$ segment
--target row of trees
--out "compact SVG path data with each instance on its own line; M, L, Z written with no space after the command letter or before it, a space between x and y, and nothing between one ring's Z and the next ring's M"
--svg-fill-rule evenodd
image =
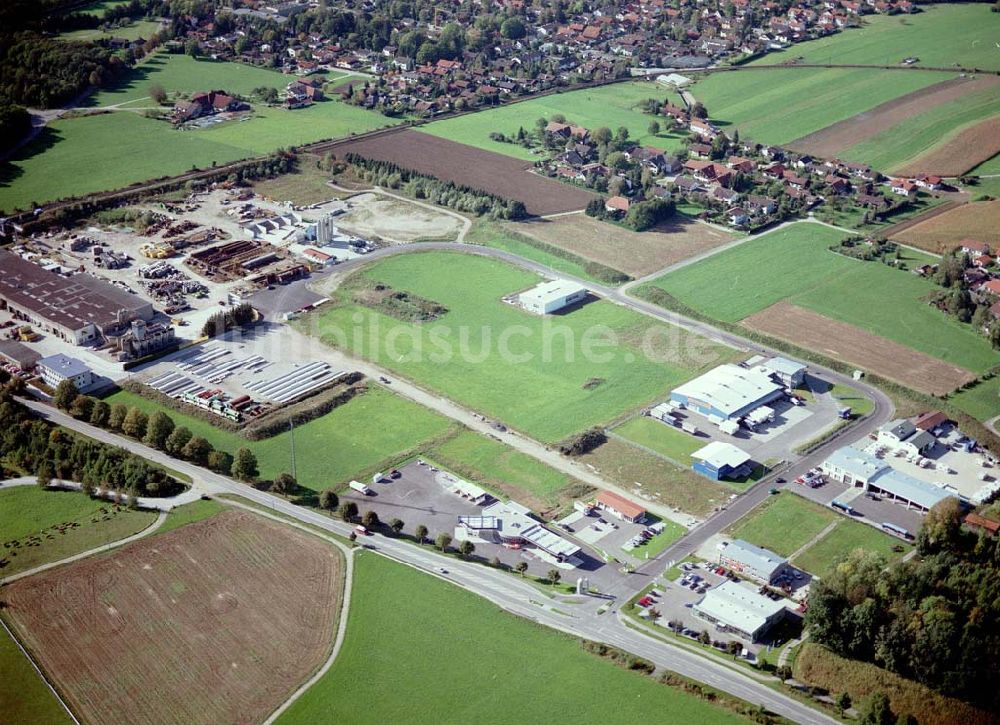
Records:
M344 159L357 169L362 178L376 185L396 189L402 188L409 194L419 199L425 199L435 204L478 215L487 215L495 219L518 220L527 217L527 211L523 202L503 198L485 191L424 175L391 162L371 159L350 152Z
M0 456L9 466L36 474L43 483L56 479L79 481L88 492L103 488L127 493L131 496L168 496L180 492L182 485L161 469L154 467L126 450L74 435L33 416L28 408L14 398L14 387L9 384L0 389Z
M814 584L806 619L811 638L840 655L874 663L951 696L955 696L995 712L1000 711L1000 540L970 533L962 528L963 509L957 498L947 498L928 512L917 539L919 558L891 565L878 553L858 549L837 565L832 575Z

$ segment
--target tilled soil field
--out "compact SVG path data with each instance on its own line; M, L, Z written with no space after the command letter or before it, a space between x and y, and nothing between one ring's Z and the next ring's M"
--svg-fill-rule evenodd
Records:
M586 190L532 173L529 164L523 161L408 129L403 129L375 137L337 144L335 152L339 159L351 152L367 158L391 162L401 167L444 180L482 190L504 198L523 201L530 215L545 215L583 209L594 195Z
M206 520L134 543L106 556L94 557L15 582L5 589L6 617L81 721L97 723L260 723L324 661L332 642L343 589L341 555L319 539L247 512L227 511Z
M949 251L965 239L972 239L988 243L993 247L1000 244L1000 200L994 200L960 205L909 227L898 233L892 235L891 238L932 252L941 253Z
M921 156L896 172L902 175L913 175L924 173L946 177L959 176L988 160L1000 152L1000 115L963 129L944 143Z
M780 302L744 319L741 324L750 328L849 363L895 381L919 391L935 395L944 395L976 377L971 372L929 356L846 323L830 319L786 302Z
M967 94L995 87L999 81L990 75L974 79L958 78L938 83L879 105L872 109L791 142L787 146L797 151L827 158L835 157L848 148L864 141L930 108L953 101ZM941 173L930 169L922 170L932 173Z

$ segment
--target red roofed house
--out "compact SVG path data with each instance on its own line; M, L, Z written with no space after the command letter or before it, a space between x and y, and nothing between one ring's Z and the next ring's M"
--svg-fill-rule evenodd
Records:
M997 535L1000 530L1000 523L984 517L973 512L968 514L964 520L965 525L970 529L974 531L982 531L992 537Z
M641 523L645 519L646 511L643 507L615 493L608 491L603 491L597 495L597 508L607 512L625 521L632 523Z
M940 426L949 420L948 416L943 412L934 410L923 412L911 420L917 429L928 431Z
M626 213L630 207L630 203L627 198L620 196L613 196L606 200L605 209L609 212L617 212Z
M960 242L961 250L964 253L974 255L984 255L989 253L989 246L985 243L970 239L965 239Z

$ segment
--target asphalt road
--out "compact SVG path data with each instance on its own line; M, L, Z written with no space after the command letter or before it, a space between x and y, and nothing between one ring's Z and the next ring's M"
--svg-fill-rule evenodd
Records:
M645 635L622 624L612 610L598 615L597 610L606 600L593 600L571 607L572 614L564 614L551 605L534 603L547 598L533 586L509 574L476 564L463 562L400 540L374 535L361 542L376 552L445 579L491 601L507 611L569 634L616 646L651 660L656 665L709 685L752 703L761 705L798 723L832 725L836 720L770 687L763 682L728 665ZM123 447L154 462L168 466L191 477L195 487L207 494L236 494L276 512L343 536L351 532L350 526L312 510L299 507L279 498L125 438L74 419L60 411L33 400L24 400L26 404L39 415L65 427L109 444Z

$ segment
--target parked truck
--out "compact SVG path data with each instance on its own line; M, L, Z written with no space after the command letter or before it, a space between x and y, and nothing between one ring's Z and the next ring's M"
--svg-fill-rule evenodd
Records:
M366 484L353 480L349 483L349 487L353 490L358 492L366 496L370 494L371 490Z

